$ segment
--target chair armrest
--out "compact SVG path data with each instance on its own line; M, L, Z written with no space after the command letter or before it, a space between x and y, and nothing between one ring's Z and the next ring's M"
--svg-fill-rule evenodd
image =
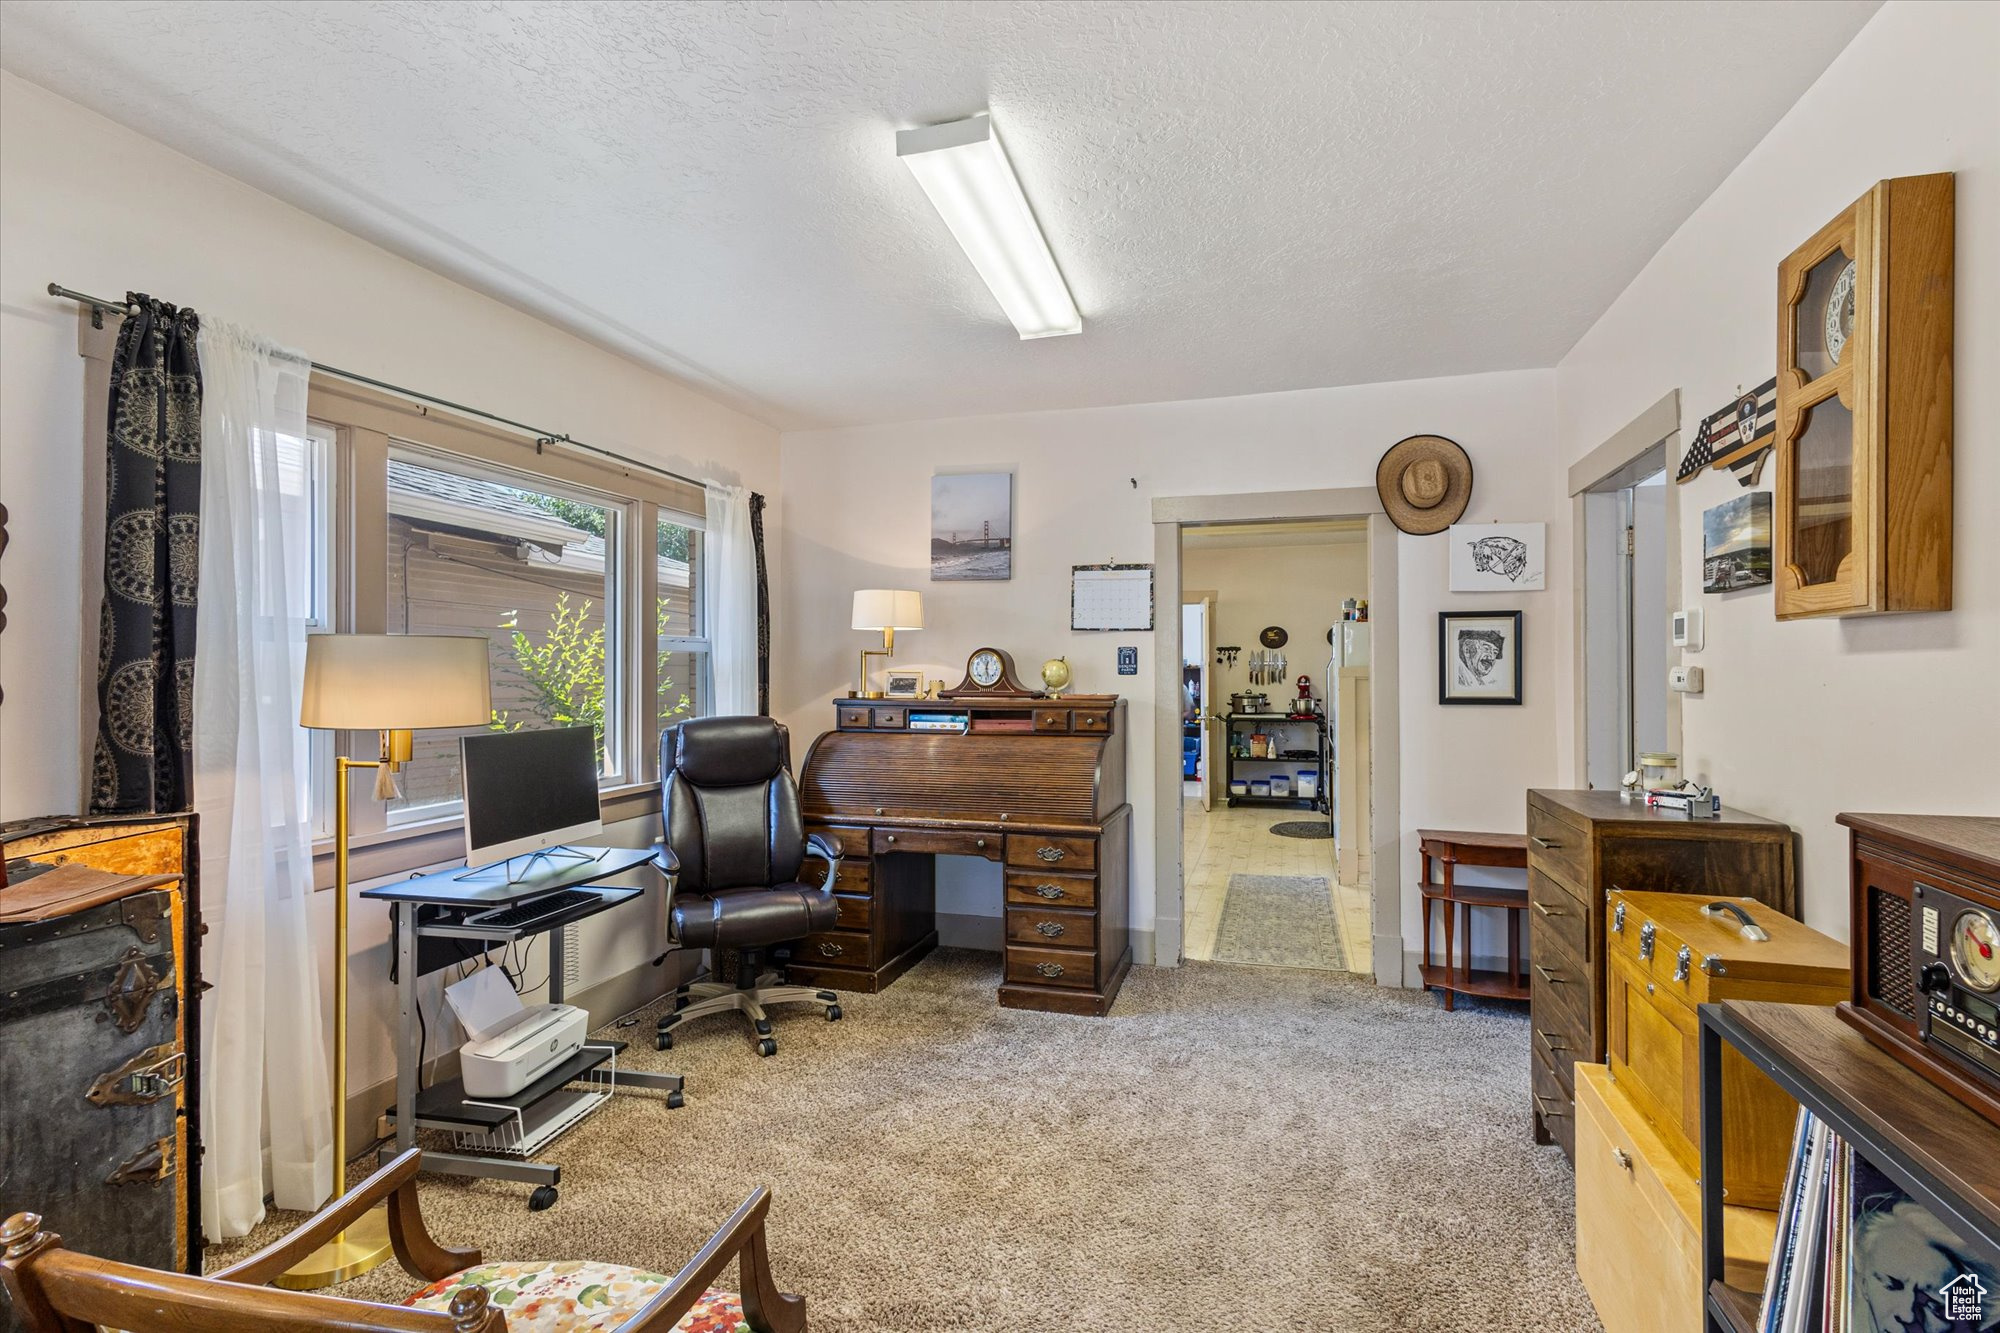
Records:
M814 833L807 838L806 847L807 854L826 861L830 866L836 868L844 853L841 845L836 838L824 834Z
M429 1236L421 1217L415 1185L422 1153L413 1148L401 1154L338 1199L324 1207L299 1228L246 1259L210 1275L217 1279L254 1285L267 1285L386 1198L391 1245L401 1266L414 1277L432 1282L480 1262L479 1250L442 1247Z
M661 873L671 879L679 875L681 868L681 864L675 852L662 841L653 845L654 856L652 863Z
M674 1278L668 1286L617 1327L614 1333L669 1333L731 1262L740 1258L738 1282L745 1320L754 1333L806 1333L805 1303L803 1297L779 1291L771 1274L764 1225L770 1201L769 1189L759 1186Z

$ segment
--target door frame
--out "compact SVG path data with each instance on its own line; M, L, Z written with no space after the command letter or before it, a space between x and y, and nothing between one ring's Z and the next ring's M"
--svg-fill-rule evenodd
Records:
M1373 486L1159 498L1153 499L1155 590L1168 589L1176 609L1180 601L1182 528L1228 523L1365 518L1367 522L1371 632L1371 807L1368 836L1372 852L1370 951L1372 970L1378 984L1400 987L1411 983L1406 976L1402 890L1397 563L1399 533L1389 521ZM1155 962L1166 967L1179 965L1183 948L1185 877L1178 707L1155 708ZM1170 641L1156 650L1156 699L1177 699L1182 661L1180 617L1167 618Z
M1571 770L1576 785L1587 786L1588 754L1587 706L1589 667L1587 656L1588 556L1584 494L1630 484L1664 467L1669 474L1665 481L1664 562L1669 614L1684 607L1680 553L1680 487L1672 475L1680 460L1679 438L1681 429L1679 389L1673 389L1567 470L1572 509L1573 707ZM1682 751L1682 695L1667 690L1666 721L1667 745L1675 754ZM1669 644L1669 664L1680 664L1684 653ZM1651 460L1657 450L1662 461Z

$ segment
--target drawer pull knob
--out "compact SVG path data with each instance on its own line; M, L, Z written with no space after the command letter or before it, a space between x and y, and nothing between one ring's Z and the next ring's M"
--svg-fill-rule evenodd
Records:
M1052 901L1064 898L1066 893L1063 887L1052 883L1046 883L1036 886L1034 892L1041 898Z
M844 952L844 945L827 941L821 941L818 945L818 950L823 956L830 957L841 956Z
M889 834L886 839L888 843L893 844L897 842L897 835Z
M1530 841L1540 848L1546 850L1558 848L1563 844L1530 834Z
M1537 964L1533 967L1548 983L1559 985L1568 983L1568 979L1545 966Z
M1044 921L1036 924L1035 928L1039 934L1052 939L1064 935L1066 929L1063 923L1057 922Z
M1555 910L1536 900L1533 904L1535 909L1545 917L1560 917L1569 915L1566 911Z
M1612 1158L1617 1166L1629 1173L1632 1169L1632 1160L1629 1154L1620 1148L1612 1147L1611 1152Z
M1673 981L1683 983L1687 981L1690 974L1692 958L1690 947L1684 944L1679 949L1676 956L1676 963L1673 977Z
M1623 934L1627 908L1625 903L1619 902L1614 906L1611 928L1614 933Z
M1063 965L1049 962L1043 962L1035 964L1035 972L1046 978L1057 978L1063 976L1065 972Z
M1066 853L1064 849L1054 846L1044 846L1036 850L1036 856L1047 863L1056 863L1065 859Z
M975 841L975 847L979 850L984 850L987 845L986 839L978 837Z
M1655 947L1657 928L1655 922L1647 921L1641 928L1640 935L1639 956L1641 960L1650 960L1653 956Z

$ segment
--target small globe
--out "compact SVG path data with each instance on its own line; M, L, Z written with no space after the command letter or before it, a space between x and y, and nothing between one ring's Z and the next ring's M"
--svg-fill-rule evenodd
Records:
M1071 668L1064 657L1047 660L1041 667L1041 678L1046 688L1052 693L1059 693L1070 685L1072 678Z

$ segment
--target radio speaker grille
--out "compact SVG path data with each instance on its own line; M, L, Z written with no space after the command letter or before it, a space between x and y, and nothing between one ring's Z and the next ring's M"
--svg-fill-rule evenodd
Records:
M1917 992L1914 982L1911 907L1909 900L1870 885L1868 891L1870 957L1867 961L1870 975L1869 992L1873 998L1914 1023L1918 1016Z

